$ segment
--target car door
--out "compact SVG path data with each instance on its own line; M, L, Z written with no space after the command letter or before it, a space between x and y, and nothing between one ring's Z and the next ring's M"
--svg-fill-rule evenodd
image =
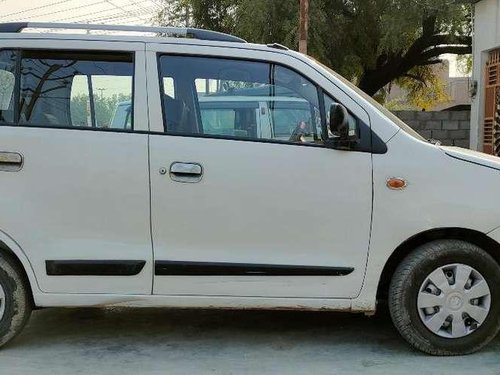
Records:
M344 94L307 65L292 57L274 53L237 50L237 59L233 49L152 44L147 47L150 123L153 133L150 138L152 232L155 262L154 293L165 295L204 295L219 296L351 298L358 294L362 284L368 250L372 195L371 156L369 152L342 151L325 148L317 131L325 120L325 98L338 96L358 120L370 124L366 113ZM291 124L290 140L257 137L254 124L235 115L226 116L224 128L234 127L233 135L204 133L204 125L199 112L199 96L226 97L246 95L253 90L266 92L271 110L274 96L299 98L308 101L314 111L308 111L297 124Z
M118 43L65 40L1 40L0 58L5 76L11 74L12 84L1 86L3 100L0 118L0 155L12 157L11 163L0 163L0 228L2 234L16 241L26 254L34 270L39 290L49 293L151 294L152 253L149 224L148 138L137 130L147 130L145 106L144 43ZM111 123L117 104L134 100L134 129L112 129Z

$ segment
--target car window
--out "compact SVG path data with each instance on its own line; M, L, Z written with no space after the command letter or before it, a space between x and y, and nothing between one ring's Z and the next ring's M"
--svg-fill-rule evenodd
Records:
M17 52L10 50L2 50L0 53L0 122L5 122L10 123L14 121L14 101L15 75Z
M172 97L170 98L175 98L175 90L174 81L172 77L163 77L163 88L165 95Z
M71 87L71 122L73 126L94 126L100 128L131 129L131 126L127 128L127 116L130 120L132 116L128 116L131 112L132 76L124 76L112 74L111 70L113 67L107 64L106 69L110 70L110 74L103 75L103 74L77 75L73 78L73 83ZM113 123L114 115L120 105L124 100L128 100L129 106L122 106L121 110L125 112L124 122L119 126ZM78 115L83 112L84 116Z
M131 101L125 101L127 102L122 102L117 105L115 112L111 121L110 128L115 129L132 129L132 106Z
M358 122L357 119L352 113L348 112L349 134L354 136L357 132L358 137L360 137L359 130ZM324 93L324 102L326 119L326 123L329 124L330 118L330 111L331 105L338 102L328 95Z
M249 133L249 128L256 132L256 126L252 126L258 122L258 113L259 103L250 101L245 103L225 102L218 102L214 103L206 102L200 102L201 121L203 125L204 134L225 135L239 137L257 137L256 133Z
M112 128L113 117L119 104L125 101L131 102L133 82L133 55L128 53L98 53L66 51L24 50L13 58L9 68L3 68L7 64L1 61L4 55L0 55L0 80L7 89L0 93L0 106L6 105L10 91L10 108L16 108L16 113L11 114L9 119L5 115L0 119L5 122L14 122L20 125L58 127L83 127ZM12 72L16 59L19 59L19 75L13 79L5 74ZM126 129L129 120L127 118L121 128ZM14 53L3 50L3 54L8 53ZM14 92L14 86L18 91ZM19 84L15 85L16 79Z
M267 102L271 109L272 123L275 137L279 139L286 139L295 129L294 125L304 121L307 124L315 122L314 115L319 119L319 114L314 106L312 109L308 102L304 100L294 100L290 99L285 99ZM317 135L321 133L321 129L318 129Z
M162 55L160 59L161 76L163 81L162 92L165 127L166 132L199 135L212 135L233 138L264 139L300 143L321 143L321 119L319 105L318 88L300 74L286 67L267 63L241 60L184 56L168 56Z

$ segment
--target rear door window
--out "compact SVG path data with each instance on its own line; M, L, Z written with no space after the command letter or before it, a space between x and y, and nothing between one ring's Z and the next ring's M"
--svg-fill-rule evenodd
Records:
M113 53L70 51L23 50L15 54L13 66L18 64L19 74L14 77L14 85L6 75L14 70L10 67L3 69L0 64L0 80L4 81L6 87L12 87L0 93L0 107L8 102L8 93L11 93L10 114L2 116L0 121L29 126L64 127L89 127L103 129L112 128L125 130L132 129L132 116L133 76L134 66L132 53L113 52ZM119 107L122 103L128 103L128 113L118 125L113 121Z
M17 52L10 50L2 50L0 53L0 122L10 123L14 122L14 100L15 76L17 57Z

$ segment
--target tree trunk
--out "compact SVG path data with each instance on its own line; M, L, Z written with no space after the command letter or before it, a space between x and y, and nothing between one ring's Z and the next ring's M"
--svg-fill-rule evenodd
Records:
M394 79L398 78L398 75L392 75L388 76L386 73L380 72L376 70L369 70L365 69L359 81L358 86L363 91L367 94L371 96L375 95L379 90L388 84Z

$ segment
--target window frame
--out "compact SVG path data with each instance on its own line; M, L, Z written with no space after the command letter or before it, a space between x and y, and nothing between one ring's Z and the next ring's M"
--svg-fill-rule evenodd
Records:
M221 60L241 61L262 63L270 65L273 67L279 66L283 68L291 70L313 84L316 88L318 99L318 105L322 123L321 125L322 131L321 137L324 142L327 129L326 118L324 108L324 100L323 95L324 93L333 98L333 96L325 91L316 81L306 76L295 68L279 62L255 58L246 58L230 56L222 56L186 53L164 52L156 52L156 61L160 100L163 125L163 135L186 137L215 139L265 143L311 147L330 148L324 144L308 142L300 143L275 139L255 138L221 135L199 133L173 132L169 132L167 128L165 108L162 99L164 94L163 81L164 77L162 73L161 64L161 58L170 56L190 58L206 58L216 60ZM361 121L356 115L352 114L358 125ZM201 117L201 111L197 108L197 117ZM174 85L176 88L177 84L174 78ZM200 101L196 100L197 104Z
M61 50L57 50L49 47L34 48L30 47L3 47L0 51L15 51L17 55L16 58L15 83L14 88L14 122L6 122L0 121L0 127L9 127L32 128L50 129L71 130L99 131L108 132L131 133L148 133L148 131L139 131L134 129L135 125L135 96L136 74L136 58L137 51L133 50L92 49L71 49L65 48ZM132 127L129 129L125 129L108 128L92 126L62 126L52 125L30 124L20 124L20 108L21 70L23 55L24 51L41 53L46 52L74 53L76 55L88 55L96 57L100 55L127 54L131 56L132 72L131 80L132 80L131 93L132 111L131 109ZM92 120L95 123L95 114ZM91 110L94 112L95 108ZM95 61L99 61L97 58Z

